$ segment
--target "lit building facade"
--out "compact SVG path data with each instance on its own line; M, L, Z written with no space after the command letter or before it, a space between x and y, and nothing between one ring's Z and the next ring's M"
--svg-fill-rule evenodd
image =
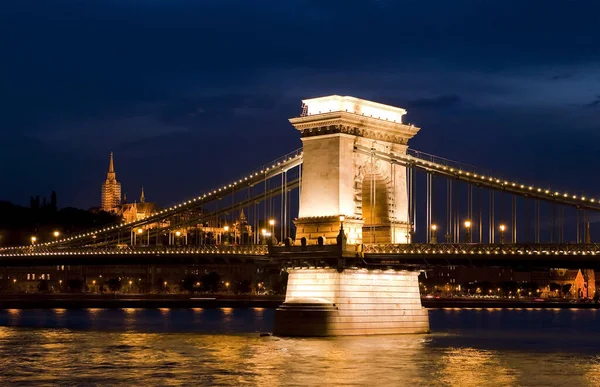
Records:
M139 204L138 202L130 203L125 203L121 205L119 209L118 214L122 216L125 222L131 222L144 219L156 213L157 211L157 207L156 203L146 202L145 197L144 189L142 188Z
M119 207L121 203L121 185L116 179L116 175L114 165L113 153L111 151L110 156L109 168L106 180L102 186L101 203L101 210L112 213L116 213L119 211Z

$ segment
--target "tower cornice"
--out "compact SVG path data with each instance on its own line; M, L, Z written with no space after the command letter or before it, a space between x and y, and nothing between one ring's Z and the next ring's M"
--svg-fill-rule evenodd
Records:
M408 125L401 123L349 112L342 112L336 111L293 118L288 120L294 127L301 132L302 137L307 137L338 133L343 133L361 137L367 138L399 144L406 145L409 139L415 136L420 129L412 125Z

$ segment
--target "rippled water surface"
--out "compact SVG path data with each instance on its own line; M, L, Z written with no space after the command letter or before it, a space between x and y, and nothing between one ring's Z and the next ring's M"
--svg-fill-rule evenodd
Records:
M0 385L193 385L256 385L267 386L290 385L373 385L538 386L600 386L600 312L593 310L430 310L432 333L428 335L357 337L322 339L283 339L272 337L259 337L258 333L272 330L274 311L266 309L119 309L56 310L0 310Z

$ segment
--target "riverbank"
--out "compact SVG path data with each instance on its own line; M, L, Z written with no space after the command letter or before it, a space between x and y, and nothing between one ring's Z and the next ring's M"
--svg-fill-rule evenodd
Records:
M269 308L275 308L284 302L284 296L212 295L135 295L111 294L99 295L77 294L48 294L44 295L34 294L16 295L0 295L0 309L44 309L63 308L67 309L100 308L246 308L250 307Z
M79 294L11 294L0 296L0 309L52 309L57 308L74 309L97 308L276 308L284 302L285 296L237 295L159 295L155 294L147 295L126 295L120 294L116 295L108 294L101 295ZM422 302L424 307L432 309L437 308L549 308L572 309L599 309L600 304L590 303L574 303L567 300L548 300L542 301L505 299L447 298L432 299L423 297Z
M593 302L589 303L571 302L568 300L556 300L550 299L542 301L537 301L530 299L521 300L513 299L492 299L470 298L438 298L440 299L422 298L422 306L430 309L437 308L532 308L553 309L557 308L564 309L598 309L600 305Z

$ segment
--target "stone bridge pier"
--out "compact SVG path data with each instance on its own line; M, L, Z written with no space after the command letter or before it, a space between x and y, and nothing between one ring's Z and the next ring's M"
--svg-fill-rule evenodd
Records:
M428 311L421 306L417 272L387 270L347 269L340 273L337 269L327 268L298 268L288 270L289 274L286 301L276 312L274 334L281 336L324 336L423 333L429 332Z
M344 244L350 248L363 243L410 243L412 227L409 214L406 167L380 162L375 157L354 152L356 144L387 153L406 154L408 140L418 132L419 128L401 123L404 109L350 97L333 96L304 100L302 116L289 120L301 133L303 145L303 161L300 196L299 216L296 220L296 241L306 237L307 245L315 245L320 237L324 238L325 245L338 243L340 229L344 230ZM350 267L335 268L290 268L285 303L276 311L274 334L284 336L320 336L420 333L429 332L428 311L421 306L418 282L418 272L369 270ZM319 251L314 251L310 258L321 258Z

